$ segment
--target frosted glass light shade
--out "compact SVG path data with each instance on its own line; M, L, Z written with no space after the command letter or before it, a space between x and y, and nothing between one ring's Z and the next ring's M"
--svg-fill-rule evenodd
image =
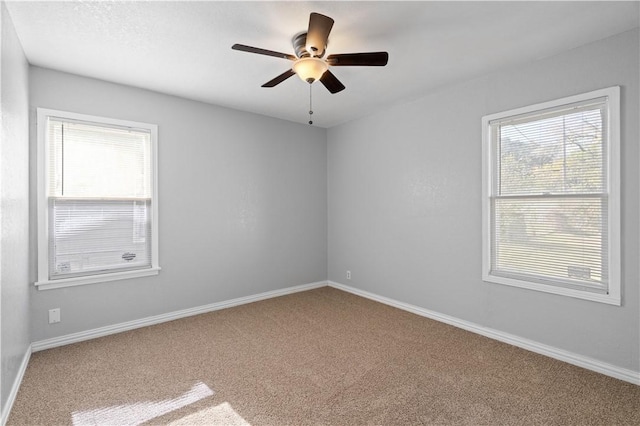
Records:
M293 65L293 69L300 78L304 81L311 83L321 78L323 74L328 70L328 66L326 62L318 58L306 57L297 60Z

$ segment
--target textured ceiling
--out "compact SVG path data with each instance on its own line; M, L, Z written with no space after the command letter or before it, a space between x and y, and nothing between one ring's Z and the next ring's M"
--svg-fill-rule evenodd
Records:
M148 89L237 109L303 123L308 121L309 85L294 76L274 88L260 88L262 84L290 68L291 61L230 50L234 42L292 54L291 38L307 28L309 12L319 12L335 19L326 54L388 50L390 57L387 67L339 67L331 70L348 89L331 96L320 83L313 84L314 123L322 127L331 127L395 104L412 100L443 86L482 75L492 71L548 56L631 29L639 25L639 2L224 2L201 1L129 2L113 1L21 2L6 1L7 6L29 62L34 65Z

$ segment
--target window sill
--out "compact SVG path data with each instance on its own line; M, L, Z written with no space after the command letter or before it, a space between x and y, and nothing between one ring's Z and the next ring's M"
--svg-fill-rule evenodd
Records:
M92 284L127 279L158 275L161 268L159 267L155 267L145 269L104 274L52 280L39 281L34 284L38 290L46 290L90 284Z
M548 293L560 295L618 306L621 306L621 299L620 295L611 293L607 294L597 293L563 287L559 287L515 279L511 278L501 277L485 273L483 276L483 281L491 283L501 284L516 287Z

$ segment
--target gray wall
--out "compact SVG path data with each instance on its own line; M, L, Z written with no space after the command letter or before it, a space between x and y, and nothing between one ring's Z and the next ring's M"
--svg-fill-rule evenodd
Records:
M326 130L232 110L157 93L35 67L30 68L30 97L32 168L35 172L35 116L37 107L42 107L157 124L159 128L159 259L162 270L158 276L51 290L31 290L32 337L34 341L278 289L327 280L327 227ZM35 175L32 171L32 220L31 279L35 280L36 263L35 214ZM48 325L47 310L60 307L62 320L59 324Z
M3 415L7 416L6 403L30 344L29 279L29 174L28 113L28 65L4 2L0 2L1 47L0 96L1 121L0 148L0 308L1 341L0 404Z
M638 207L639 155L638 144L639 34L637 29L565 53L440 90L414 102L328 130L329 279L381 295L636 371L640 371ZM606 87L622 85L622 276L623 306L619 307L484 282L481 278L481 116L488 114ZM346 280L345 270L352 270L352 280Z

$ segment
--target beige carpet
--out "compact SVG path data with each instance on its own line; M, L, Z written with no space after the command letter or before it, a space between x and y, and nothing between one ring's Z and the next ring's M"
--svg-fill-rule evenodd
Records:
M223 310L33 354L10 417L8 425L106 424L239 425L360 425L449 424L486 425L572 424L577 425L640 425L640 387L558 361L327 287Z

